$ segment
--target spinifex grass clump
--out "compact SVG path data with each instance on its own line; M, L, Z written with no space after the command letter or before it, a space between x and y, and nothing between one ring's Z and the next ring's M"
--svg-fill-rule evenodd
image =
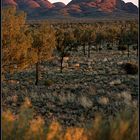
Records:
M32 117L34 116L34 111L33 111L31 103L28 98L26 98L24 104L20 107L20 111L18 115L13 115L9 110L5 112L2 113L2 139L5 140L9 140L7 139L14 140L36 140L41 138L45 139L44 134L44 121L41 117L37 116L36 118Z
M102 118L100 115L96 116L95 120L93 122L93 127L87 130L88 140L137 140L138 138L138 114L136 113L132 114L128 112L126 112L122 114L118 114L118 116L109 120L103 119Z
M57 140L109 140L137 140L138 138L138 115L137 111L134 113L126 111L125 113L120 114L116 117L109 120L107 119L103 119L101 115L97 115L94 120L92 124L93 124L92 127L88 128L73 127L69 127L64 130L60 124L56 121L53 121L48 127L46 126L45 125L44 121L40 116L34 117L34 113L31 107L31 103L27 98L24 104L20 109L20 113L18 115L14 115L9 111L3 112L2 115L2 139L5 140Z

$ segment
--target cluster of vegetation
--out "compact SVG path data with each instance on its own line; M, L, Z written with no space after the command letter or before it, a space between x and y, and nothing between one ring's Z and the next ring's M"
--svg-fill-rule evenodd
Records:
M122 51L127 50L128 52L128 56L129 58L130 50L130 46L133 46L133 50L137 50L137 56L138 54L138 25L136 21L128 21L124 22L125 21L121 22L102 22L100 23L96 22L92 24L61 24L55 25L54 23L54 27L56 31L56 35L57 47L58 51L60 51L61 61L62 59L61 64L63 61L63 57L65 57L68 53L68 52L72 50L77 51L79 47L83 46L83 54L86 56L90 57L91 50L92 46L96 47L95 51L99 52L102 48L106 48L108 50L117 49Z
M34 65L36 69L36 79L35 84L38 85L39 77L41 69L40 67L41 63L51 58L55 48L60 56L61 69L60 67L61 73L63 69L63 63L64 57L68 56L70 52L78 51L78 48L82 46L83 50L83 55L90 57L91 53L92 46L96 47L95 51L99 52L103 48L107 47L108 51L115 48L122 51L127 49L129 58L130 48L131 44L138 53L138 25L136 21L130 21L96 22L91 24L85 23L79 23L69 24L71 23L49 24L48 22L44 22L41 24L26 24L26 14L23 12L16 11L16 8L12 7L2 9L2 75L12 74L15 72L21 71ZM23 106L21 108L19 114L15 115L8 111L2 112L2 136L3 140L11 139L12 140L19 139L34 140L32 139L51 140L55 139L62 140L72 140L70 139L79 140L102 140L100 139L109 140L136 140L138 136L137 127L138 119L137 112L132 114L124 113L124 115L119 116L110 120L103 120L99 114L94 121L92 127L88 128L78 128L74 127L64 130L58 122L52 122L49 127L46 128L45 124L43 119L35 114L31 107L31 102L27 99ZM124 67L128 73L137 73L138 70L136 65L126 64ZM52 85L54 81L48 80L43 83L48 86Z
M108 119L110 120L104 119L98 114L93 121L93 124L89 127L82 128L76 127L69 127L64 129L55 119L47 128L45 125L45 123L42 117L36 115L33 109L32 110L32 105L29 99L27 98L26 98L24 103L20 108L20 113L15 115L10 112L11 111L6 111L2 113L2 139L5 140L9 140L7 139L14 140L57 140L89 140L103 140L101 139L108 140L137 140L138 138L138 113L129 111L124 112L120 115L119 113L116 118Z
M137 74L138 72L138 68L137 64L135 64L131 62L127 62L127 63L122 64L122 66L125 70L127 73L128 74Z
M29 27L30 26L26 24L26 17L25 13L21 12L16 13L16 8L12 7L4 9L3 8L2 15L2 65L2 69L4 73L7 72L10 74L14 73L16 71L22 70L31 66L35 64L36 66L36 81L35 83L37 86L39 74L37 73L40 71L39 68L40 63L51 57L53 50L55 46L55 35L54 31L48 23L42 23L41 26Z
M63 68L62 66L64 57L68 55L70 51L77 51L79 47L83 46L83 54L90 57L91 47L96 45L96 51L100 51L103 48L107 47L108 51L116 47L119 50L128 50L128 57L130 50L130 46L133 45L135 50L138 52L138 26L137 21L126 21L100 22L96 22L91 24L83 23L74 23L50 24L47 22L43 22L42 24L26 23L26 14L23 12L17 12L15 7L11 7L3 9L2 14L2 69L3 73L7 72L11 75L14 71L22 70L36 64L36 80L35 84L37 85L38 83L40 67L39 67L42 62L45 61L51 57L54 49L56 49L60 57L61 69L61 73Z

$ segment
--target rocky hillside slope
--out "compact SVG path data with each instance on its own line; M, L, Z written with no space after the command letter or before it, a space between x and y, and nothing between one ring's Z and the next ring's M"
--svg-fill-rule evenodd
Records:
M134 4L130 2L126 3L122 0L73 0L69 3L66 5L63 3L62 2L52 3L47 0L2 0L2 3L3 7L8 6L14 6L18 7L16 8L20 10L26 11L29 18L36 18L40 19L45 18L62 18L71 17L82 18L82 17L86 18L111 17L115 18L116 17L137 17L138 11L138 7L134 5Z

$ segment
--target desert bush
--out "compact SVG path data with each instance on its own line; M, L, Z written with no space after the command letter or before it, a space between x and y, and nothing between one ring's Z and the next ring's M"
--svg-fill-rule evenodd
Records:
M111 50L112 50L114 49L110 46L106 49Z
M91 108L93 106L93 102L87 97L85 96L81 96L80 98L79 96L79 101L81 105L85 108Z
M112 44L107 44L107 48L108 50L112 50L113 49L111 45Z
M120 114L114 118L110 119L109 121L105 119L103 119L101 115L98 114L95 119L93 123L92 129L88 130L87 136L88 134L88 140L103 140L101 139L108 140L137 140L138 138L138 114L136 113L133 114L132 112L130 113L129 111L125 111L125 114L124 112Z
M70 57L70 52L66 52L64 55L64 57Z
M61 104L62 103L63 104L74 103L78 100L77 99L75 95L75 94L68 93L66 94L60 94L58 97L58 98Z
M46 80L44 83L45 86L49 86L53 85L54 82L51 80Z
M138 45L134 45L133 48L133 50L137 50L138 49Z
M118 48L119 51L123 51L127 50L127 46L125 45L119 45Z
M137 74L138 72L138 65L135 64L131 62L127 62L127 63L122 64L122 66L128 75L129 74Z

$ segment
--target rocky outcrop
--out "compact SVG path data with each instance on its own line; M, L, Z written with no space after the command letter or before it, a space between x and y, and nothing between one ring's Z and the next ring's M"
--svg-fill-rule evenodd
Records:
M136 7L133 3L130 2L126 3L124 1L120 0L72 0L68 5L68 7L70 7L74 5L76 6L74 7L79 6L82 8L83 6L83 11L87 9L84 7L88 7L89 9L92 8L98 9L104 12L112 12L117 9L119 10L123 10L132 13L130 12L135 13L139 12L138 11L137 5Z
M40 18L51 17L49 18L56 17L58 18L62 16L69 17L92 17L103 17L111 15L123 16L125 17L125 14L130 14L130 16L133 16L138 14L138 7L134 5L134 4L130 2L126 3L122 0L73 0L69 3L66 6L65 4L61 2L51 3L47 0L2 0L2 2L3 6L10 5L15 6L19 9L24 11L27 12L28 17L33 17Z
M28 7L30 11L31 10L35 8L40 8L38 7L43 8L50 8L54 7L53 4L52 5L49 1L45 0L2 0L2 2L3 6L8 5L14 5L20 8L23 8L23 11L25 7L27 9Z
M62 8L66 6L64 3L60 2L57 2L52 4L57 8Z
M9 5L13 6L17 6L17 3L13 0L2 0L2 5L5 6Z

